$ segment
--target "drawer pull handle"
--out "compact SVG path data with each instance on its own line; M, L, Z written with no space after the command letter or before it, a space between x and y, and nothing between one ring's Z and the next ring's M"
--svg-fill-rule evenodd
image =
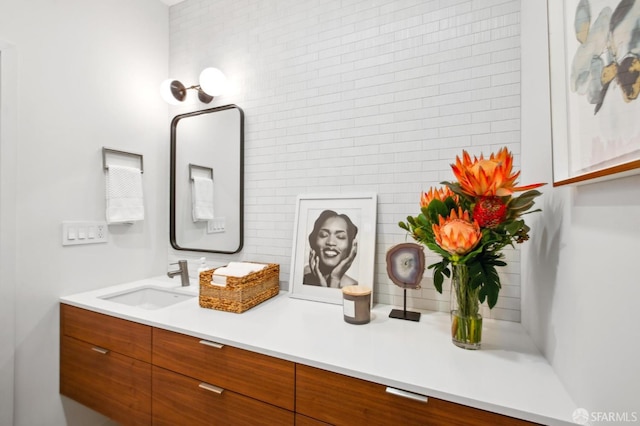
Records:
M428 397L426 396L410 392L394 388L388 387L387 386L386 391L386 392L394 395L414 400L420 402L427 403L428 401Z
M224 389L205 383L200 383L199 386L199 388L209 391L210 391L219 395L223 393Z
M205 340L200 340L199 343L208 346L213 347L219 349L221 349L225 346L222 344Z
M105 355L109 353L109 350L103 348L97 347L92 347L92 350L101 354Z

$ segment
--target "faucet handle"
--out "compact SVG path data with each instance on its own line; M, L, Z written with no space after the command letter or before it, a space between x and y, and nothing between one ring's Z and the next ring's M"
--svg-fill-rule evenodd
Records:
M170 263L170 265L180 265L176 271L170 271L166 274L171 278L177 275L181 275L181 283L183 287L190 285L189 281L189 277L188 266L187 260L180 260L176 263Z

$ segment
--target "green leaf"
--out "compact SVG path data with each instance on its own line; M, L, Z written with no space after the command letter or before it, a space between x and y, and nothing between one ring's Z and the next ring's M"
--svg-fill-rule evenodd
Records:
M416 226L429 227L431 223L431 221L423 214L421 214L417 216L416 221Z
M453 209L457 211L458 205L454 199L450 196L444 200L444 202L449 212Z
M487 304L491 310L496 305L498 298L500 287L493 284L484 286L481 291L483 299L486 296Z
M520 210L524 207L533 205L533 199L542 194L536 190L531 190L524 193L517 197L513 197L508 203L508 208L514 210Z
M462 191L461 186L458 182L452 182L444 181L439 183L446 186L455 194L462 197L467 197L467 195Z
M443 259L442 261L429 265L428 269L434 269L433 276L434 286L439 293L442 293L442 285L444 281L445 275L448 279L450 276L450 271L448 267L449 261L448 259Z
M444 279L444 278L441 270L436 269L433 274L433 278L434 286L439 293L442 293L442 287Z
M449 215L450 211L444 202L436 199L434 199L429 203L428 210L428 214L432 221L433 222L438 223L438 216L446 217Z
M512 212L518 212L518 213L527 211L528 210L535 204L534 201L531 201L527 203L520 203L517 205L510 205L509 207L509 211Z
M484 253L481 258L468 264L470 280L470 286L473 288L480 288L479 293L479 300L482 304L486 300L490 308L493 308L497 302L498 296L501 286L496 266L504 266L507 264L500 259L502 254L490 253Z
M516 220L512 222L505 225L505 228L508 233L512 235L516 234L525 224L523 220Z
M539 191L534 189L525 192L520 195L520 196L514 198L521 199L532 199L538 196L542 195L543 194Z
M429 241L428 241L424 243L429 249L438 254L439 254L445 258L447 258L451 255L447 251L441 248L437 243Z
M542 212L542 209L534 209L536 210L526 211L528 212L523 212L522 215L527 214L538 212Z

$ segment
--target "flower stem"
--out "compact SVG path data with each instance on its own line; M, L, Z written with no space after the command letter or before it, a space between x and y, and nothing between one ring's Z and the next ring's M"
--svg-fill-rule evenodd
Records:
M468 268L465 264L454 264L451 283L452 287L452 308L451 312L452 318L452 337L455 343L465 347L471 348L475 346L479 347L481 341L482 323L482 318L479 314L479 300L478 298L479 288L471 289Z

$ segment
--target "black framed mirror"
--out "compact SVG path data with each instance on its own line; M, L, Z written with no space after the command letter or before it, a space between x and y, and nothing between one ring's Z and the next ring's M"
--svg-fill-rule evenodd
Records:
M238 106L231 104L209 109L177 115L171 123L170 196L170 241L173 248L179 250L232 254L240 251L243 245L244 177L244 113Z

